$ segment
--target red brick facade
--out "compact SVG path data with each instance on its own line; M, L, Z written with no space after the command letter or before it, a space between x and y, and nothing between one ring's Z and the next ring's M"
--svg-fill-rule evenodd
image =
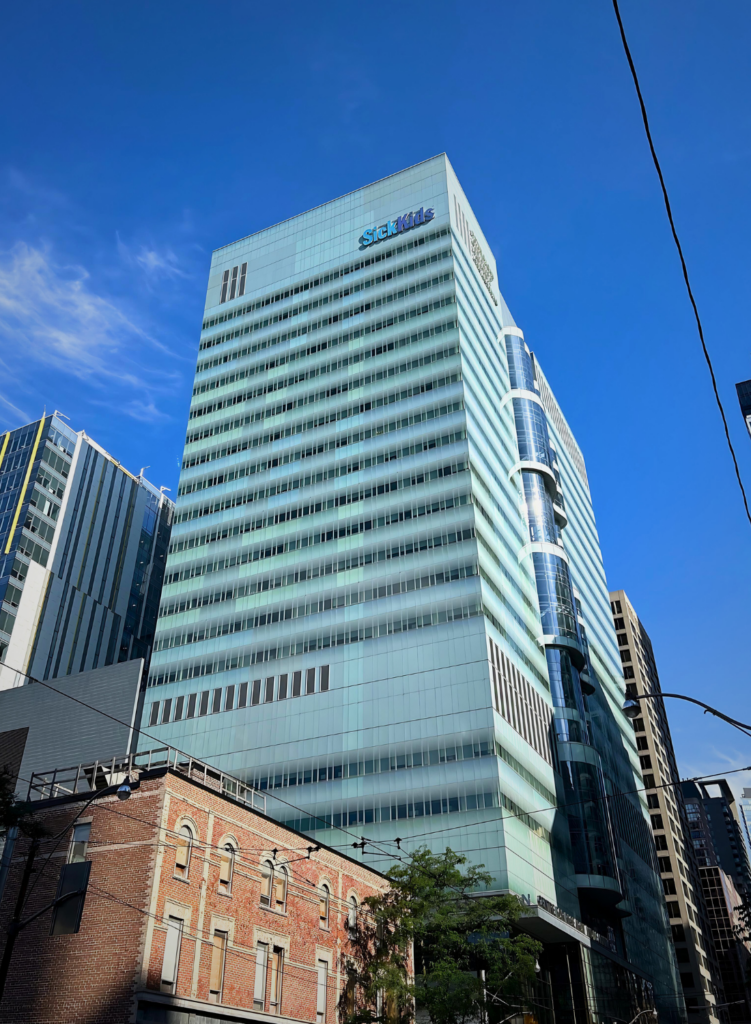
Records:
M327 848L308 851L316 843L171 770L145 775L127 803L109 795L96 800L77 821L92 823L85 855L92 866L79 932L50 936L51 910L19 933L0 1015L4 1024L62 1022L163 1022L189 1024L193 1022L284 1019L319 1024L335 1024L339 997L346 982L352 900L360 901L387 886L381 875ZM50 857L49 843L41 845L24 914L27 918L55 898L60 870L70 857L70 830ZM53 836L75 817L82 801L66 797L40 805L39 815ZM0 927L5 928L11 917L28 847L18 840L0 911Z

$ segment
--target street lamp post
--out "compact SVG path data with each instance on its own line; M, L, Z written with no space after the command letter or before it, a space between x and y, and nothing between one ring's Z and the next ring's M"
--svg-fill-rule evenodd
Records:
M27 919L21 920L35 859L40 846L40 839L35 836L31 842L14 910L14 915L8 927L5 947L0 965L0 1001L2 1001L16 939L21 930L44 913L66 901L82 894L81 890L68 893L55 899ZM120 800L127 800L131 794L129 780L121 784L117 784L95 791L69 823L55 836L50 841L53 845L50 858L59 841L71 828L94 800L115 791Z
M684 700L695 704L703 708L705 713L710 713L738 729L751 738L751 725L740 722L728 716L700 700L682 694L658 692L659 693L645 693L636 695L626 700L621 708L629 719L637 718L641 710L638 701L668 697Z

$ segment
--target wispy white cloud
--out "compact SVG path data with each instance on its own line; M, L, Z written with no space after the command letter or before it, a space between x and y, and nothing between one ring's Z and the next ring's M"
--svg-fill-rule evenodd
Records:
M63 193L34 181L16 168L11 167L7 169L7 181L10 187L38 203L60 207L66 207L70 205L68 197Z
M751 785L751 772L746 765L749 760L748 754L730 744L722 749L712 744L696 751L693 758L681 764L682 775L692 778L705 776L709 774L719 777L727 776L728 781L735 794L740 797L743 788Z
M133 418L145 422L152 422L169 419L168 415L160 410L155 404L153 398L146 402L139 399L134 399L121 407L123 411Z
M179 258L169 246L140 245L137 250L125 244L118 233L117 238L118 251L123 261L128 265L142 270L147 276L147 283L152 284L157 281L165 279L186 278L190 276L180 265Z
M8 251L0 253L0 337L4 338L5 355L17 376L27 380L35 365L73 375L95 388L115 384L128 391L138 389L138 397L119 406L138 420L161 417L152 395L175 379L174 373L149 369L152 362L146 356L148 349L169 350L129 317L115 302L98 294L92 287L89 273L81 265L58 265L49 247L38 248L21 241Z
M27 412L21 409L0 392L0 405L2 408L0 411L0 422L14 422L19 421L28 422L33 418ZM7 415L8 411L13 415L10 420Z

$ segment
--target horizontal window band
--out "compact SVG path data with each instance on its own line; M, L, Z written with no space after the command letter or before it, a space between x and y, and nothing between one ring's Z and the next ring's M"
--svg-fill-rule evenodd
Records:
M189 422L201 417L284 389L305 381L307 377L303 374L300 374L248 390L191 410L189 414ZM298 399L297 406L308 404L342 393L379 382L386 377L410 370L415 366L406 366L405 369L393 369L391 373L379 371L308 396L304 400ZM420 315L453 303L453 298L440 301L425 307ZM276 415L296 406L290 405L277 407L276 414L264 409L264 416ZM454 321L449 321L446 326L447 330L453 329ZM370 333L366 327L364 333Z
M446 478L468 471L467 462L461 461L430 470L348 491L334 498L310 503L284 513L286 519L293 520L331 508L339 508L441 478ZM183 521L261 500L279 493L289 493L302 487L317 484L317 474L286 483L280 489L274 485L251 492L218 501L201 509L195 509L176 520ZM299 541L295 538L274 546L273 554L295 550L299 547L308 547L308 537L304 537ZM240 555L232 557L231 563L223 559L220 568L256 560L261 557L271 556L244 552ZM322 538L317 543L334 538L331 530L313 536ZM168 573L164 583L177 582L175 575ZM418 515L420 508L431 508L430 502L418 507ZM181 570L180 579L188 578L181 574L192 569ZM213 568L204 571L218 571ZM268 549L261 547L260 552Z
M550 691L550 684L546 676L542 674L523 649L514 639L487 606L483 604L482 609L483 614L494 627L508 645L523 662L527 668L543 686L546 690Z
M456 321L450 320L445 323L434 325L421 331L410 334L367 350L374 356L379 356L428 339L456 328ZM248 425L252 420L244 415L223 423L207 426L186 436L186 445L195 443L206 438ZM350 338L350 334L344 334L339 337L325 341L318 346L316 350L322 350L337 344L346 343Z
M148 682L149 687L196 677L224 672L331 648L396 634L476 617L482 614L481 606L475 602L407 618L390 618L366 627L350 628L323 635L318 635L292 643L253 651L172 668L151 663L154 670L150 675Z
M282 824L302 832L314 832L335 828L407 819L418 819L424 817L479 810L494 807L507 810L513 818L520 821L547 843L551 842L550 832L503 793L498 791L419 800L412 798L408 801L311 817L307 816L284 820ZM504 817L501 812L499 819Z
M203 322L202 331L210 327L286 299L303 292L341 278L351 273L389 259L394 256L429 243L439 238L448 236L450 232L447 227L411 240L395 248L383 251L370 258L350 264L346 264L327 274L311 279L285 291L269 295L247 306L237 308ZM226 339L220 336L201 343L201 350L212 347Z
M386 304L441 285L453 279L453 272L449 271L436 277L427 279L409 289L390 295L384 295L365 304L354 308L350 311L343 311L337 321L346 319L359 312L367 312ZM260 349L258 345L246 346L196 365L196 374L254 354ZM310 346L269 362L265 362L249 368L243 372L243 376L251 376L265 371L275 366L293 362L312 354L318 350L318 346ZM194 387L192 394L197 395L232 382L238 376L234 373L231 378L218 378L208 381L204 381ZM290 318L318 307L317 302L307 307L290 311ZM250 333L265 325L248 325L247 329L239 331L243 335ZM449 250L444 254L438 254L434 260L439 260L451 254ZM340 297L351 294L349 290ZM299 331L304 336L308 331ZM356 287L355 291L362 290Z
M359 457L347 462L342 461L310 475L318 482L336 479L428 451L457 443L467 439L467 431L463 429L443 435L430 438L387 451ZM194 490L187 490L194 485L186 485L180 496L197 492L266 472L271 469L301 461L318 453L299 450L287 455L257 463L243 466L236 470L231 470L196 482Z
M260 530L323 512L348 504L344 497L329 499L285 511L273 511L265 516L234 525L220 526L204 534L185 536L183 540L173 542L168 549L169 554L192 550L243 534ZM375 516L371 519L342 523L338 519L336 528L324 530L324 539L330 539L354 536L401 522L409 521L474 502L473 496L466 494L449 496L426 504L393 509L381 516ZM322 542L309 537L309 545Z
M342 559L301 569L274 577L268 577L220 591L195 597L178 600L163 605L159 612L159 619L210 605L270 591L315 579L321 579L357 568L397 559L424 551L436 549L474 539L474 527L464 527L452 532L444 533L412 541L408 541L369 551L360 551Z
M352 416L360 414L360 403L355 406L323 414L311 420L303 421L265 433L221 448L187 457L183 460L182 469L191 468L284 439L339 422ZM418 424L431 421L464 409L462 399L429 409L394 420L377 424L348 434L336 434L329 440L300 450L300 458L307 458L324 452L349 446ZM283 456L288 461L296 461L296 452ZM247 416L245 420L252 423L252 416Z
M247 616L166 637L156 638L154 645L154 653L237 633L303 618L307 618L333 610L361 605L385 598L441 586L466 578L477 578L478 566L474 564L452 568L442 572L420 575L399 582L356 589L333 597L320 596L314 600L262 612L256 611Z

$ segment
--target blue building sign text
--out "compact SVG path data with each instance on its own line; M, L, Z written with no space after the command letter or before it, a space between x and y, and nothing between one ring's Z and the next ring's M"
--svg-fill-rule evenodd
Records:
M364 230L360 240L363 246L367 246L428 222L434 218L434 208L425 209L421 208L417 212L413 211L397 218L393 221L389 220L386 224Z

